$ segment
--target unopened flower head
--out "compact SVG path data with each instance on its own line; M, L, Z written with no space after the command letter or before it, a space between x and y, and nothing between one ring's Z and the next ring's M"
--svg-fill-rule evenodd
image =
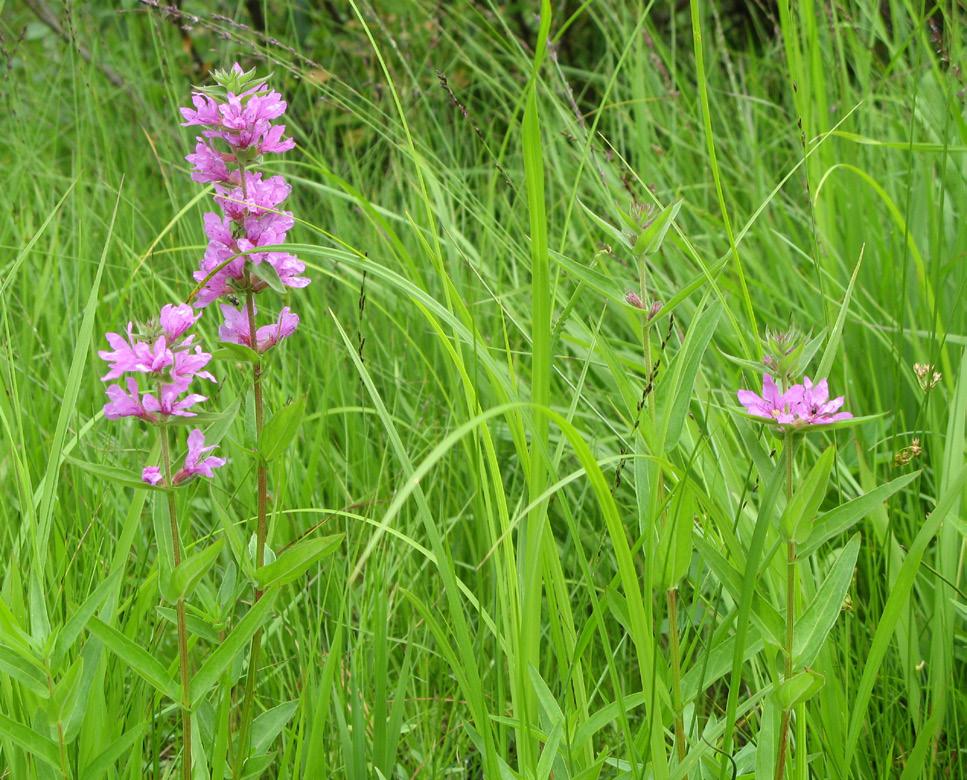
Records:
M802 376L812 355L807 352L808 337L795 327L790 327L784 330L777 330L767 329L763 344L763 363L770 373L777 377L784 383L790 384L792 377Z
M942 379L942 374L936 370L932 364L920 363L914 363L913 369L917 379L918 383L923 391L927 392L934 388Z
M628 291L625 296L625 301L636 308L644 310L647 308L648 312L647 319L650 320L654 318L657 313L661 310L663 303L657 300L653 301L650 306L647 306L639 295L633 291Z

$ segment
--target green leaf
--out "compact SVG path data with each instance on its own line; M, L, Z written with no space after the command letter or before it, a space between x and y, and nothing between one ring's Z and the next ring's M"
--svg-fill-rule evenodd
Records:
M215 644L220 641L218 633L210 624L200 617L189 612L186 616L186 627L189 633L203 638ZM158 606L156 610L161 618L171 624L171 626L176 627L178 623L177 612L175 608Z
M249 347L244 345L227 342L223 342L219 347L212 352L213 359L218 360L247 362L256 364L261 362L261 355L257 352Z
M252 752L258 754L267 751L275 739L297 710L299 706L299 700L293 700L276 706L260 714L252 723Z
M291 546L274 561L256 570L255 578L262 589L284 585L298 578L319 561L337 549L344 536L340 534L305 540Z
M113 628L95 617L90 620L88 627L92 634L136 673L162 693L175 701L180 701L178 685L168 674L167 670L154 656Z
M48 708L49 715L52 722L62 722L67 721L77 703L78 695L81 690L82 676L84 665L84 656L79 656L56 686Z
M215 543L183 560L170 574L170 585L167 597L169 601L176 602L181 599L190 597L195 587L216 561L224 545L224 539L219 539Z
M840 613L847 592L851 582L860 546L860 536L855 534L841 552L809 605L795 623L793 653L795 668L806 667L813 663Z
M622 288L608 276L597 270L584 265L572 259L557 253L552 253L554 260L567 271L569 275L573 276L593 290L599 295L612 300L637 311L641 311L626 303L624 299L626 288Z
M263 776L265 772L276 760L274 754L262 754L258 755L250 755L245 761L242 773L242 780L249 780L249 778L259 778Z
M775 692L776 699L780 708L785 709L791 708L816 694L823 686L825 682L823 675L811 670L805 670L780 683Z
M59 752L57 744L45 736L39 734L28 727L5 716L0 713L0 734L10 740L29 753L49 764L59 770Z
M842 333L853 291L863 259L865 244L862 249L846 290L828 342L815 375L820 378L828 377L831 368L842 337Z
M193 707L207 691L218 682L219 678L232 663L238 654L246 648L251 638L260 627L270 612L278 595L279 590L269 590L252 607L217 648L210 653L202 665L192 678L190 693L191 702Z
M657 560L658 570L658 584L666 591L675 588L688 571L692 555L692 541L693 521L696 511L696 502L692 491L688 489L683 481L676 489L676 494L670 498L667 521L660 534Z
M631 237L623 231L597 215L582 202L578 200L579 204L589 218L615 242L627 249L632 249L634 245Z
M270 263L266 262L260 263L249 263L248 266L252 274L265 283L274 291L280 294L285 294L287 291L283 285L277 271Z
M893 495L917 478L921 473L917 471L905 475L877 487L863 495L853 499L819 516L804 544L800 547L799 556L804 557L816 551L822 544L847 530Z
M829 478L835 459L835 449L829 446L799 486L785 510L780 520L780 526L785 538L801 541L808 537L815 515L827 492Z
M0 637L0 642L11 648L25 659L36 664L39 663L33 650L30 638L25 631L17 618L1 597L0 599Z
M17 681L35 695L41 698L47 698L49 694L45 673L36 660L31 662L12 650L0 645L0 674L7 676Z
M661 406L664 423L664 432L663 439L665 452L672 450L677 444L681 434L694 387L696 377L702 358L715 331L721 312L721 305L717 303L697 314L690 325L683 345L675 360L673 365L660 387L662 402Z
M71 616L56 635L51 662L54 669L58 668L90 619L110 593L122 573L121 569L117 569L104 580L79 607L73 610Z
M679 200L665 208L654 217L638 236L633 248L634 254L638 256L654 254L659 251L662 243L675 218L682 207L683 201Z
M35 572L31 572L29 579L29 613L31 628L31 635L34 646L43 649L44 655L49 649L51 630L44 591L44 587L40 581L40 577Z
M92 760L88 763L79 776L87 780L96 780L113 768L118 759L129 754L145 733L148 723L144 722L131 729L113 742Z
M890 646L894 630L903 613L909 606L909 599L920 570L922 560L927 548L939 531L947 515L952 511L959 510L967 473L967 468L963 467L952 479L921 527L909 547L890 590L864 661L864 668L860 681L853 689L851 699L853 703L850 714L844 753L844 766L851 765L861 730L868 725L867 709L881 665Z
M263 431L259 447L262 458L268 463L285 451L295 436L305 414L306 396L301 396L281 409L267 424Z

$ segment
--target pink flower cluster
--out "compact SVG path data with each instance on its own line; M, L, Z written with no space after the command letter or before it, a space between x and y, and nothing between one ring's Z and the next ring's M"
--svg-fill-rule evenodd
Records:
M775 421L781 426L799 427L828 424L852 418L853 414L840 410L845 400L842 396L830 399L828 384L826 378L814 383L806 376L803 383L793 385L782 393L772 376L766 373L763 378L762 392L760 396L749 389L738 390L738 399L750 414Z
M99 356L108 363L109 369L101 380L110 381L124 377L123 384L112 384L106 391L109 401L104 407L104 415L111 420L132 416L154 423L159 417L195 415L189 409L197 403L206 400L205 396L187 392L195 377L215 382L214 376L205 369L212 356L194 344L194 335L183 336L199 318L188 304L167 304L162 308L157 323L148 323L140 334L135 334L134 324L129 322L125 336L112 332L105 335L111 349L99 351ZM142 393L139 378L145 382L146 390Z
M170 417L192 417L196 415L191 409L195 404L207 400L205 396L187 391L195 379L217 381L206 368L212 356L195 343L195 336L185 334L201 317L188 304L168 304L163 307L157 320L146 324L137 334L134 324L129 322L125 336L112 332L105 334L110 349L100 351L99 356L110 366L102 381L121 379L123 383L111 384L106 391L108 401L103 408L108 419L135 417L154 424ZM215 457L199 460L199 455L215 448L205 447L203 433L196 428L188 437L188 457L183 468L172 480L172 484L178 484L197 474L213 477L212 469L224 465L225 460ZM142 473L142 479L153 486L163 481L159 467L146 467Z
M203 476L209 478L214 476L213 470L222 466L227 462L222 458L213 456L203 458L202 456L215 449L215 445L205 446L204 435L201 430L196 428L191 431L187 438L187 445L188 449L183 468L172 477L172 485L178 485L195 476ZM157 485L164 480L160 468L156 466L148 466L142 470L142 481L152 485Z
M196 140L195 152L185 157L193 165L193 180L214 183L215 200L224 214L206 213L203 221L209 244L194 277L200 286L194 304L202 308L216 300L239 293L252 294L265 289L264 273L274 273L282 285L299 289L311 283L303 274L306 265L291 253L258 249L284 243L294 221L290 212L279 209L292 190L281 176L263 177L262 173L247 169L266 153L281 153L294 147L292 139L282 139L286 126L272 123L284 114L287 104L279 95L236 63L228 73L215 75L223 91L222 100L198 91L192 95L193 108L181 108L185 126L200 126L204 128ZM275 324L256 329L254 341L267 349L292 333L300 320L286 308ZM225 340L252 345L253 339L247 318L235 318L220 330ZM272 339L262 337L267 328L276 336Z

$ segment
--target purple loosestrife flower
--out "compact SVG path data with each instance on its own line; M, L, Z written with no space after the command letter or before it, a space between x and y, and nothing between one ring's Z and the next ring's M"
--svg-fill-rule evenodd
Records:
M192 95L193 108L180 108L184 121L182 126L200 126L205 128L197 139L195 153L185 158L195 167L193 178L197 181L230 181L230 174L226 162L243 163L265 153L282 153L295 147L294 139L283 139L285 125L271 123L285 113L287 105L278 92L271 91L263 82L251 82L236 62L228 78L240 83L255 83L238 94L226 88L221 102L210 95L196 92ZM226 144L230 150L227 154L219 151L211 144L219 142Z
M210 145L200 138L196 142L195 152L186 156L186 160L194 166L191 176L193 180L200 183L223 182L228 182L231 176L231 172L227 164L226 157L230 160L234 159L232 155L224 155L212 149Z
M128 324L127 339L113 332L105 335L112 350L103 350L98 353L110 366L102 381L109 381L128 375L123 384L110 385L106 390L108 401L103 412L110 420L133 416L154 423L158 416L195 416L189 409L206 398L196 393L186 394L194 378L216 381L213 375L205 369L212 356L194 344L194 334L181 338L200 316L187 304L169 304L163 307L157 320L144 326L144 334L136 334L133 322ZM149 384L153 384L155 392L142 392L137 379L130 374L144 375Z
M818 425L827 424L843 420L851 419L853 415L845 411L838 411L844 403L844 397L840 396L830 400L827 380L823 379L814 384L809 377L805 377L803 384L795 386L802 388L798 402L795 407L797 419L797 424Z
M155 466L144 467L142 474L142 481L151 485L157 485L162 482L163 478L159 467Z
M241 287L246 275L246 262L255 265L265 262L272 266L283 285L295 288L306 287L311 281L301 275L305 268L304 263L287 252L252 252L259 247L283 243L293 221L289 212L275 213L265 212L258 216L248 215L239 223L210 212L205 214L204 221L209 243L199 269L193 277L204 284L195 299L195 306L203 307L220 297L232 294ZM250 281L256 291L264 289L265 283L257 279ZM240 235L235 233L241 227Z
M761 397L750 390L742 389L738 391L738 399L751 415L777 421L782 424L788 424L794 421L793 405L797 397L788 393L781 393L772 376L766 373L763 377Z
M761 396L749 390L743 389L738 391L738 399L751 415L776 421L780 426L790 426L794 428L822 425L852 419L853 415L845 411L839 411L845 401L842 396L830 400L827 379L814 383L806 376L803 383L793 385L781 393L772 376L766 373L763 378L763 387Z
M226 463L225 459L213 456L201 457L215 449L215 445L205 446L204 435L201 430L196 428L191 431L187 438L188 450L183 467L172 478L172 485L179 485L195 476L214 477L213 471ZM142 481L152 485L158 485L164 480L159 467L155 466L148 466L142 470Z
M294 221L291 212L280 209L292 190L281 175L267 177L255 168L263 154L284 152L294 147L294 141L284 138L284 125L274 123L285 113L288 104L251 71L246 72L236 63L228 72L214 71L215 86L198 89L192 96L193 107L180 109L186 126L202 126L194 152L186 158L194 167L192 176L197 182L214 182L215 198L224 215L209 212L203 217L208 246L194 277L199 284L192 303L202 308L221 298L244 294L247 299L269 287L263 263L271 266L283 287L302 288L311 282L304 274L305 264L292 254L282 251L258 251L262 248L284 244ZM222 305L225 322L218 331L223 340L264 352L293 333L300 318L286 306L275 323L256 328L252 334L246 311Z
M219 330L219 336L222 341L243 345L263 353L293 333L299 325L299 317L287 307L283 307L277 321L272 324L259 327L256 331L255 343L253 345L247 314L244 308L238 309L223 303L220 308L225 319Z
M118 419L129 416L147 420L153 419L143 405L137 380L129 376L124 383L127 389L117 384L109 386L106 391L109 401L103 408L104 414L108 419Z
M161 310L159 317L159 323L169 341L174 341L196 323L200 317L200 313L196 315L192 307L187 304L166 304Z
M291 189L282 176L273 176L263 180L261 173L245 172L245 188L233 180L234 187L230 188L222 184L215 184L216 195L215 199L229 219L235 222L242 222L247 216L259 216L277 208L290 194Z

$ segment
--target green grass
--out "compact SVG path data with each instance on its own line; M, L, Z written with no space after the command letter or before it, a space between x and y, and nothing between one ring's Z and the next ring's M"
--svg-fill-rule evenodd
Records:
M303 322L263 378L268 417L305 395L306 413L286 453L270 462L269 546L278 554L307 539L306 556L344 533L340 546L290 584L274 585L252 613L247 546L256 524L250 373L221 361L209 411L238 410L215 421L230 465L177 498L189 556L224 540L216 561L189 598L197 777L230 776L250 636L264 626L255 704L251 773L269 777L772 778L783 709L793 710L788 778L963 777L967 702L964 492L967 412L967 139L964 12L952 3L786 1L748 16L723 3L549 2L538 20L536 3L265 1L270 37L253 33L245 3L185 3L194 51L213 67L240 61L275 73L297 149L267 164L293 183L291 249L307 262L313 285L288 297ZM20 3L0 3L2 69L0 262L0 778L178 777L182 745L174 607L164 599L167 509L161 493L137 487L153 441L138 425L102 420L102 335L188 294L204 240L201 218L210 200L186 174L193 133L177 125L198 73L177 26L162 11L137 3L50 3L64 39ZM819 338L809 374L825 373L863 423L805 437L798 446L793 483L817 488L790 505L817 505L818 519L803 532L795 574L795 677L785 681L787 551L779 530L787 500L781 439L739 414L735 389L757 386L761 335L793 324ZM623 300L630 289L663 306L653 321ZM934 363L943 380L924 394L912 363ZM830 444L837 450L827 483L815 464ZM200 321L208 345L216 344L215 310ZM894 459L917 438L922 449L908 464Z

